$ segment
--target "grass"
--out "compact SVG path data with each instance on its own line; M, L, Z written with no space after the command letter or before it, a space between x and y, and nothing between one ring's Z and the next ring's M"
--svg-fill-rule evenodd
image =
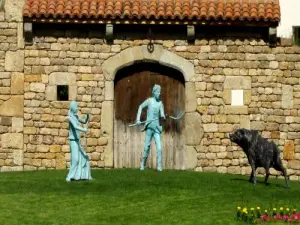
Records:
M37 171L0 173L0 225L40 225L56 225L60 224L81 225L105 224L116 225L146 225L150 224L165 225L191 225L204 224L221 225L240 224L235 220L236 206L240 206L268 208L280 206L300 209L300 182L291 182L291 189L283 188L284 180L278 179L270 179L270 186L265 186L262 182L264 178L258 178L259 182L255 187L248 182L248 176L211 173L202 173L183 171L164 171L160 173L150 169L141 172L135 169L116 169L112 170L93 170L92 175L96 180L65 183L66 171Z

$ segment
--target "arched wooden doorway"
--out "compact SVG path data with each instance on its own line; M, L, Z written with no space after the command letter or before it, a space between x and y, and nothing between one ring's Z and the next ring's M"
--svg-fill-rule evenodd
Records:
M161 96L164 106L165 114L175 116L184 111L185 105L185 91L183 75L178 71L168 67L153 63L140 63L121 69L116 75L115 79L114 96L115 96L114 107L114 168L139 168L144 146L145 133L140 131L143 126L128 127L128 125L135 122L139 105L145 100L151 96L153 84L158 84L162 86ZM163 168L168 169L181 169L183 164L183 137L182 133L184 124L183 120L177 121L168 119L165 121L160 121L164 128L162 135ZM156 152L154 140L151 145L150 155L147 163L147 167L156 168ZM142 114L141 121L146 120L146 109L144 109Z

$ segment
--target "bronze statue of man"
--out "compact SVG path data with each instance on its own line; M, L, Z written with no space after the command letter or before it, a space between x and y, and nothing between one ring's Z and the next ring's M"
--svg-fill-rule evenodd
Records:
M157 170L162 172L162 155L161 138L160 134L162 133L162 127L159 123L159 118L162 117L165 121L166 117L164 111L164 107L162 101L160 100L161 90L160 85L155 84L152 91L152 96L143 102L139 107L136 120L136 124L141 124L140 118L142 110L147 107L147 117L144 129L146 132L145 142L144 146L144 150L141 163L140 170L144 170L149 154L150 146L153 137L156 145L157 159Z

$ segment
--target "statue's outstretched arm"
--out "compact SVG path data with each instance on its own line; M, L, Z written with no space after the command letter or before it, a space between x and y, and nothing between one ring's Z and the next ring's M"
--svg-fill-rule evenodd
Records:
M165 112L164 111L164 107L163 103L161 103L160 112L161 117L164 119L166 119Z
M78 116L77 117L79 121L80 122L84 124L86 124L89 120L89 115L87 112L85 120L81 118Z
M140 119L142 111L145 107L148 107L149 101L149 99L146 100L139 106L137 115L136 120L137 123L140 122Z
M78 126L75 120L76 119L69 116L69 120L71 124L72 124L74 128L78 130L83 132L87 132L87 128Z

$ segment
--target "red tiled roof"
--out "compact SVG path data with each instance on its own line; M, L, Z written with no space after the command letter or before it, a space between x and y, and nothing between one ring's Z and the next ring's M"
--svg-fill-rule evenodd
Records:
M24 18L28 20L33 19L59 19L82 20L157 20L161 21L165 20L178 21L249 21L280 22L280 9L279 0L26 0L26 4L23 13Z

